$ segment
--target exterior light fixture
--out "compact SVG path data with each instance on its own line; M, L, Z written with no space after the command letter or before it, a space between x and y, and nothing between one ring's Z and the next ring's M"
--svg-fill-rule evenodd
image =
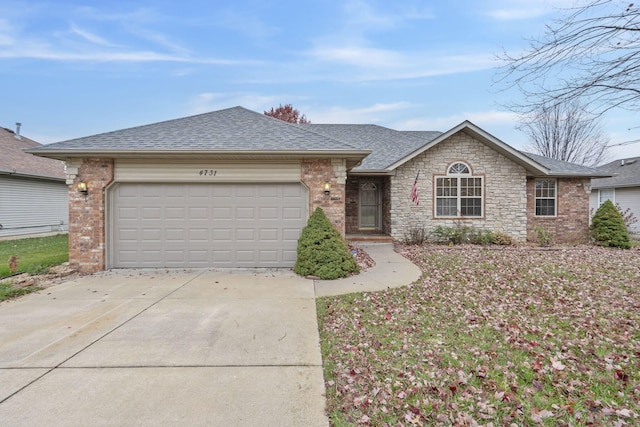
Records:
M331 186L329 182L327 181L325 181L324 186L324 193L327 197L330 194Z
M86 196L88 194L88 190L87 185L86 183L81 181L81 182L78 183L77 187L79 192Z

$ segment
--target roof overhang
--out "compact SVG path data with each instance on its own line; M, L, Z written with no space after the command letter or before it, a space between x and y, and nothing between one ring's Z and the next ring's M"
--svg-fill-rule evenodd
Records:
M42 175L32 174L20 172L13 170L14 171L6 170L0 170L0 175L6 175L24 178L37 179L41 180L65 182L65 177L58 177Z
M116 159L187 159L210 160L243 160L248 161L271 160L293 160L327 158L338 158L346 160L348 170L360 164L365 157L370 154L372 150L246 150L91 150L69 149L59 150L43 148L39 148L25 151L38 156L67 161L71 159L100 157Z

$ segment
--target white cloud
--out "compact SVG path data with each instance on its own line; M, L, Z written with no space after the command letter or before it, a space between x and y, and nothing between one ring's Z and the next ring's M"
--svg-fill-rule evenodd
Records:
M364 0L349 0L344 3L344 10L346 15L345 30L368 30L379 31L400 26L405 22L411 20L416 20L433 19L434 15L420 3L410 2L401 2L397 0L387 4L391 6L390 10L376 11L370 3Z
M404 110L411 107L411 104L407 102L398 102L396 103L377 103L369 106L357 108L351 108L336 106L325 109L319 108L310 108L306 115L314 123L347 124L372 124L379 123L388 112Z
M520 9L498 9L488 12L488 15L495 19L505 21L519 20L526 19L531 19L539 17L544 15L550 11L540 8L522 8Z
M438 130L445 131L453 127L466 120L470 121L482 128L499 125L500 126L506 125L513 126L516 122L518 117L516 113L491 110L487 111L465 112L444 117L429 117L408 119L400 121L395 124L396 128L400 130Z
M397 52L387 50L363 47L355 46L350 46L338 47L329 46L312 49L308 54L319 61L344 63L364 68L378 67L385 68L395 67L400 62L405 61L403 55Z
M108 47L115 47L116 45L99 36L88 31L80 28L75 25L71 25L70 32L79 36L86 41L90 42L90 43Z
M494 19L504 21L512 21L530 19L535 19L545 15L554 13L561 9L572 7L576 5L576 0L499 0L493 2L486 14Z
M193 96L188 102L188 114L198 114L237 106L241 106L258 112L262 112L268 110L272 107L278 107L280 104L293 103L301 98L287 95L263 95L252 93L233 93L205 92ZM294 107L299 109L303 113L301 109L294 105Z

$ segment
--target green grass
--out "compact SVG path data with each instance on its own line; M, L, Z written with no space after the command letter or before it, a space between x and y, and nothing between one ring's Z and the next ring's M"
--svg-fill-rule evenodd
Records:
M640 252L593 248L549 252L512 249L491 251L474 249L452 251L431 247L421 253L414 248L406 252L425 274L420 283L387 291L321 298L317 302L329 419L334 426L369 425L505 425L584 426L634 425L640 419Z
M65 234L47 237L0 241L0 277L4 277L11 274L9 266L9 258L16 255L18 264L17 272L24 272L33 274L46 273L49 267L61 264L68 261L68 236Z
M3 301L21 296L41 289L42 288L36 287L31 287L19 288L13 287L11 283L0 283L0 301Z

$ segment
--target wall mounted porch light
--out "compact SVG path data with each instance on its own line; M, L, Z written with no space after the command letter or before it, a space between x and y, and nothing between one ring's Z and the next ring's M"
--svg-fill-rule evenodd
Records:
M88 192L88 188L86 183L81 181L77 184L77 188L79 192L85 196L87 196Z
M323 189L324 189L324 193L326 197L327 196L330 194L331 186L329 182L327 181L325 181Z

